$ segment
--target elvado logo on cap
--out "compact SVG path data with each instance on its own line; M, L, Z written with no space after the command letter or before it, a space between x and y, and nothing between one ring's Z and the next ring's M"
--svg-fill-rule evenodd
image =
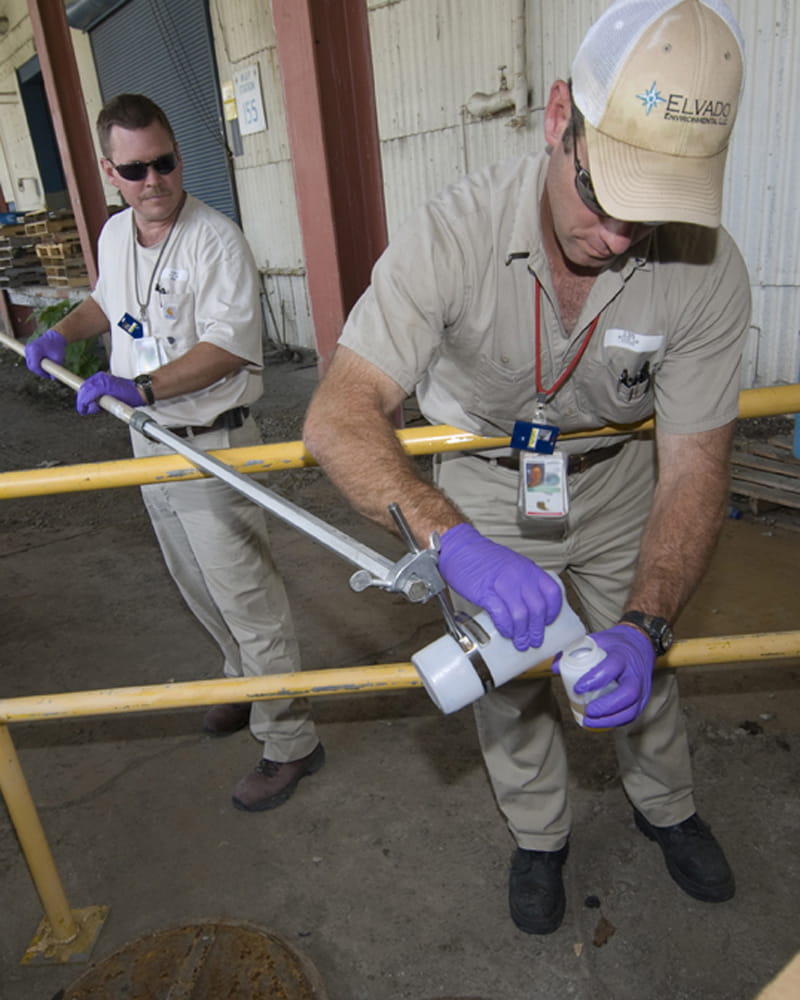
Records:
M588 31L571 67L573 99L585 118L588 165L599 202L610 216L631 221L682 221L713 227L720 224L723 176L730 133L737 112L742 83L744 59L741 32L724 0L616 0Z
M700 99L690 99L680 94L670 94L664 114L665 120L687 122L708 125L732 125L732 103L728 101Z

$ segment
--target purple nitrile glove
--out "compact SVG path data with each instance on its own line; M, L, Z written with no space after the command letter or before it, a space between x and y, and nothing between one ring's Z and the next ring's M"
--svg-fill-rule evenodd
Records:
M532 561L508 548L484 537L471 525L459 523L442 534L438 566L444 581L463 597L486 610L501 635L512 640L518 650L541 646L546 625L552 624L560 611L563 598L561 590L554 579Z
M36 375L50 379L55 377L41 368L41 361L46 359L63 366L67 344L67 342L63 336L53 329L48 329L45 333L25 344L25 360L27 368Z
M85 380L78 390L76 401L76 409L81 415L97 414L101 409L97 401L102 395L109 395L132 407L138 407L144 405L144 401L135 383L130 379L114 376L107 372L97 372Z
M644 708L650 696L656 654L649 638L636 628L621 623L608 629L590 635L606 655L605 659L586 673L574 686L577 693L598 690L613 682L618 685L614 690L593 700L585 707L585 728L606 728L624 725L634 721ZM553 671L558 673L557 661L553 663Z

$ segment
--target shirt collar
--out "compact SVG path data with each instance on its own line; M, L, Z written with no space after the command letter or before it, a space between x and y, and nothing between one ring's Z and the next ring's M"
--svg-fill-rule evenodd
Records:
M546 154L525 157L522 180L519 189L519 203L516 213L506 256L506 264L518 258L529 258L541 249L540 205L543 192L548 158Z

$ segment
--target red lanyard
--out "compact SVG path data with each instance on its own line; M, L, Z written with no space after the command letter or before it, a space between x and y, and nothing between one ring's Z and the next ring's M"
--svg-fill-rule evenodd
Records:
M541 325L540 312L541 286L537 277L535 292L535 338L536 360L536 382L537 394L542 402L546 401L548 397L555 394L562 386L573 372L582 357L597 326L600 316L599 312L594 318L575 356L562 374L548 390L544 388L541 381Z

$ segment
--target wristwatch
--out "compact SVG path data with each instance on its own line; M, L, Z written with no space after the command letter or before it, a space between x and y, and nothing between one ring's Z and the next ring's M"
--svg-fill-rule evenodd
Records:
M148 373L144 373L136 376L133 380L134 384L143 391L145 397L148 404L151 405L155 403L155 397L153 392L151 375Z
M627 623L635 626L645 633L650 640L657 656L665 654L673 644L674 638L672 627L666 619L648 614L637 610L625 612L620 619L620 623Z

